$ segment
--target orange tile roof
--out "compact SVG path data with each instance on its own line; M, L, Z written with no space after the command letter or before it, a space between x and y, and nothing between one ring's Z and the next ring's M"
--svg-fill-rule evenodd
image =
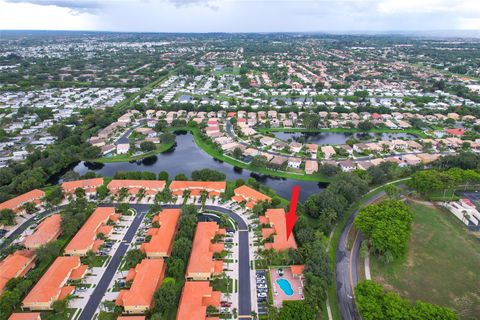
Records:
M131 189L135 190L129 190L132 195L136 195L140 189L144 189L146 191L154 191L158 192L164 189L166 182L162 180L112 180L107 186L109 190L113 193L117 193L120 189L124 188Z
M34 263L35 256L34 251L30 250L18 250L12 254L8 255L4 260L0 262L0 294L2 293L6 285L10 279L23 276L33 267Z
M82 266L80 261L80 257L72 257L62 256L57 258L42 277L28 294L23 301L23 306L31 309L35 307L35 305L42 304L47 304L51 306L53 302L58 300L62 292L65 283L70 277L72 272L76 269Z
M104 231L102 228L109 219L115 217L115 208L111 207L98 207L92 214L82 227L73 238L70 242L65 249L65 254L84 254L84 252L92 249L96 239L97 234L102 231Z
M42 198L46 195L43 191L38 189L35 189L16 197L6 201L2 203L0 203L0 210L6 209L10 209L14 211L16 211L24 204L29 202L33 202L37 205L41 203L41 198Z
M286 226L285 222L286 218L284 209L268 209L265 214L265 218L262 218L260 222L265 224L269 223L275 234L273 237L273 243L265 243L265 249L273 249L277 251L286 250L290 248L296 249L297 247L294 236L292 233L288 239L286 237ZM266 228L264 233L262 229L262 234L266 239L271 233L270 228Z
M152 304L154 294L161 284L164 278L165 266L163 259L144 259L134 268L134 278L130 289L126 290L122 290L122 293L116 301L117 305L121 305L125 308L129 306L136 307L142 306L146 308L150 308Z
M226 181L172 181L169 187L172 192L182 191L186 189L193 191L196 190L205 190L209 192L214 191L221 193L225 192L226 186Z
M263 201L271 201L271 198L246 185L242 185L234 190L235 196L233 199L238 202L246 201L250 203L248 207L251 208L256 202ZM242 198L242 201L237 201L239 200L238 196Z
M302 275L304 271L305 266L303 265L294 265L290 266L290 267L292 274L297 275Z
M170 255L170 254L180 215L180 209L163 209L160 213L153 218L153 222L158 222L160 226L159 228L150 228L147 233L151 236L151 240L147 243L143 243L141 246L141 250L150 258Z
M103 184L103 178L95 178L91 179L86 179L82 180L70 181L62 183L62 189L63 189L65 193L74 193L77 188L88 189L92 191Z
M60 214L55 214L43 220L33 234L26 237L24 241L24 247L31 249L37 248L43 245L56 239L60 235L61 231L61 219L62 219Z
M187 278L190 274L199 273L211 274L215 272L215 262L212 255L216 252L221 252L223 249L223 244L220 243L216 244L212 244L211 242L215 235L224 234L224 229L220 229L216 222L199 222L195 234L192 246L192 249L187 269Z
M30 312L28 313L14 313L7 319L10 320L41 320L40 313L38 312Z
M220 303L221 293L213 290L208 281L187 281L184 286L181 296L179 306L177 313L177 320L203 320L207 319L206 315L207 307L211 305L216 308L220 308Z

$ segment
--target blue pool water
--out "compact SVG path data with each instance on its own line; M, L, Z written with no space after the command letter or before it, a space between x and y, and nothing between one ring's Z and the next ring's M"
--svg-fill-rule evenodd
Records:
M289 281L283 278L278 278L276 281L279 286L286 295L289 296L293 295L294 292Z

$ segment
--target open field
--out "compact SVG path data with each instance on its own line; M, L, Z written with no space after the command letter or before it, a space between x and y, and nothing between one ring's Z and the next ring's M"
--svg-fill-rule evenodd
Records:
M373 279L382 284L388 289L397 291L400 295L413 301L418 300L450 307L458 313L461 319L477 319L480 314L480 274L478 270L480 263L480 242L473 236L451 215L441 209L418 204L409 204L414 212L414 220L408 254L403 260L396 261L386 266L373 256L371 260L371 270Z

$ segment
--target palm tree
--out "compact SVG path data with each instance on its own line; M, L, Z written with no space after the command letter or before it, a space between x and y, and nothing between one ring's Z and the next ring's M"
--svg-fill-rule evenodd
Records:
M118 194L118 198L120 202L121 201L126 197L127 197L129 193L127 188L123 187L119 190Z

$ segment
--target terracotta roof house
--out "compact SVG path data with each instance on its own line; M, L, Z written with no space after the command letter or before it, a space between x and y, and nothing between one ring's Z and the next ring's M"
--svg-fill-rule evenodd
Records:
M190 190L190 197L196 197L200 196L202 191L207 191L210 197L217 197L221 194L225 192L226 186L226 181L172 181L169 187L173 195L178 196L183 196L184 190Z
M324 155L325 159L330 159L333 155L337 154L336 153L335 149L331 146L327 145L328 146L323 146L321 147L321 151Z
M291 271L293 276L296 277L302 277L303 275L304 270L305 266L303 265L294 265L290 266Z
M146 254L148 258L161 258L168 257L170 254L174 240L175 233L176 233L181 209L163 209L162 211L153 217L152 222L156 222L159 224L159 228L149 228L147 235L151 237L151 241L141 244L141 250Z
M259 220L262 225L269 225L269 227L262 228L262 235L263 239L270 238L273 234L273 242L268 242L264 244L266 249L273 249L276 251L282 251L287 249L292 248L296 249L297 247L293 233L287 240L287 233L285 219L286 221L286 215L284 209L268 209L264 216L260 216Z
M22 309L27 310L51 310L54 302L65 298L73 292L75 287L65 285L68 280L77 280L83 278L87 270L88 266L81 264L80 257L67 257L63 256L57 258L42 277L24 299L22 305Z
M62 183L62 188L65 194L73 194L77 188L80 188L85 190L86 194L95 194L96 192L96 188L102 185L103 185L103 178L92 178L94 179L90 179L71 181Z
M28 250L17 250L17 251L7 256L4 260L0 262L0 296L3 292L5 287L9 280L15 278L19 277L23 277L34 265L35 256L34 251Z
M65 255L78 256L85 256L89 250L96 252L103 243L103 240L97 239L97 235L100 234L108 235L114 227L106 225L109 219L115 221L119 218L115 213L115 208L111 207L98 207L91 215L82 227L65 248Z
M261 201L265 201L270 202L271 198L246 185L242 185L234 190L234 194L236 194L231 199L239 203L240 203L244 201L247 203L246 206L251 209L257 202Z
M111 193L115 195L123 188L128 189L129 194L135 197L142 188L145 192L145 195L149 196L153 196L162 191L166 185L166 181L156 180L111 180L107 186Z
M41 320L41 316L40 318L41 313L39 312L30 312L28 313L14 313L7 319L10 320Z
M160 286L163 280L166 265L162 259L144 259L134 268L130 269L126 278L127 281L133 281L130 288L127 290L121 290L116 300L116 305L123 306L125 313L132 314L142 314L152 307L154 293Z
M417 154L417 157L421 159L422 163L427 164L436 160L441 156L439 154L435 154L421 153L422 154Z
M306 160L305 165L305 170L306 174L312 174L318 172L318 162L314 160Z
M192 249L186 273L186 278L194 280L210 280L213 276L221 273L223 269L223 260L214 260L214 253L218 253L222 252L224 247L223 243L212 243L215 237L221 235L225 234L225 230L220 228L216 222L199 222L195 234L192 246Z
M218 309L220 306L221 293L213 290L208 281L187 281L182 291L179 305L177 313L177 320L213 320L219 318L207 317L207 310L208 306L212 306Z
M0 210L9 209L17 213L21 213L23 210L20 208L26 203L34 203L37 207L42 203L42 199L45 195L44 191L37 189L33 190L16 197L6 201L0 204Z
M453 129L448 129L444 130L447 131L445 132L451 135L458 136L463 136L465 134L465 130L460 128L451 128Z
M48 217L41 222L37 228L34 233L26 237L23 243L24 246L29 249L35 249L52 241L58 238L61 233L61 221L62 219L60 214L55 214L49 217Z
M279 156L275 156L270 160L270 164L272 164L276 166L280 167L288 160L287 157Z

